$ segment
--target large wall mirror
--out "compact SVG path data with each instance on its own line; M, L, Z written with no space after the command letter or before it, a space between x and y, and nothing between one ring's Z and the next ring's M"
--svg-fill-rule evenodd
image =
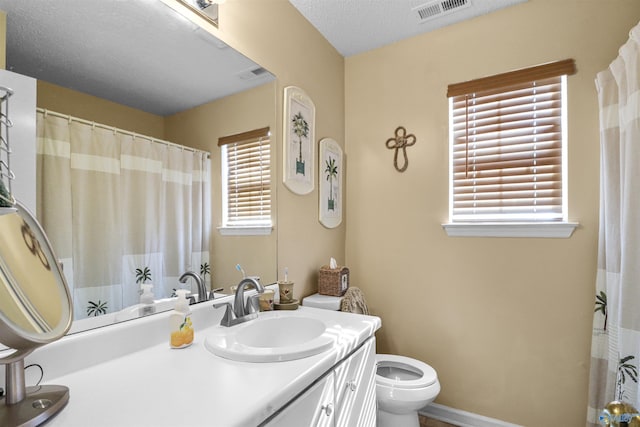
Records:
M38 150L38 177L24 177L16 170L17 180L35 180L38 187L37 215L62 262L74 302L74 331L137 317L141 283L153 283L155 298L169 302L171 289L197 287L192 280L182 285L177 278L189 269L204 277L208 289L224 288L226 292L242 278L237 265L248 275L259 276L264 285L277 281L277 242L275 232L259 236L227 236L219 233L221 205L221 165L218 138L266 127L275 130L276 84L273 74L213 36L215 32L183 10L185 2L177 0L67 0L60 2L0 0L0 8L7 16L7 70L37 79L38 145L49 139L59 142L68 137L103 141L117 134L114 148L131 151L94 153L83 143L69 153L65 145ZM111 166L101 166L102 172L62 174L59 179L43 174L41 157L60 152L61 164L45 162L47 173L68 163L92 162L95 156L113 157L118 165L134 158L131 175L138 175L150 168L176 181L194 182L188 191L162 193L149 176L125 185L123 174L110 181L103 177ZM175 246L174 229L182 236L189 234L186 252L164 254L161 246ZM84 207L72 203L78 197L59 189L65 187L81 188L93 198ZM69 254L103 228L110 231L73 259ZM121 240L122 236L132 236L144 229L159 230L155 240L133 241ZM106 212L122 205L130 205L133 213L120 213L116 220L100 221ZM209 160L191 156L201 151L210 153ZM211 176L206 184L195 186L203 174ZM211 197L208 203L197 205L202 199L203 192ZM64 207L51 214L50 207L55 203ZM155 145L168 149L168 153L154 151ZM178 157L179 152L188 152L188 157Z

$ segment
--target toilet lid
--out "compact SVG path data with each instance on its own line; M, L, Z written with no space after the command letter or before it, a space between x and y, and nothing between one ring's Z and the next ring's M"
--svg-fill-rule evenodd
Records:
M437 382L437 373L432 367L425 363L418 360L407 357L396 355L380 354L375 356L377 363L376 380L378 384L394 387L399 387L411 389L427 387Z

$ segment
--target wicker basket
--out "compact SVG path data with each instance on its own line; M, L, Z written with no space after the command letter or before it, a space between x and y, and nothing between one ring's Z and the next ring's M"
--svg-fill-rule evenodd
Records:
M332 269L325 265L320 268L318 279L318 293L322 295L337 296L341 296L345 293L349 286L349 269L346 267L339 267L335 269Z

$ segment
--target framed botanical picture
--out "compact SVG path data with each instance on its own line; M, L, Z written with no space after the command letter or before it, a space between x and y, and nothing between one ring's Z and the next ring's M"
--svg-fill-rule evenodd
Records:
M341 148L336 141L330 138L323 138L319 144L319 220L326 228L334 228L341 224L342 220L342 185L344 170L343 157L343 153Z
M283 140L283 180L286 187L296 194L308 194L314 189L314 148L315 118L315 107L312 101L301 88L290 86L284 89Z

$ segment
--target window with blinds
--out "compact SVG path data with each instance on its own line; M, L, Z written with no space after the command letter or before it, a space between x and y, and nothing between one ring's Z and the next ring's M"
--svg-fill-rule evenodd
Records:
M222 149L222 161L223 227L268 227L272 226L271 215L271 149L269 127L220 138L218 144Z
M567 210L566 171L566 76L575 73L575 62L570 59L449 86L451 160L450 201L450 222L473 222L566 221Z

